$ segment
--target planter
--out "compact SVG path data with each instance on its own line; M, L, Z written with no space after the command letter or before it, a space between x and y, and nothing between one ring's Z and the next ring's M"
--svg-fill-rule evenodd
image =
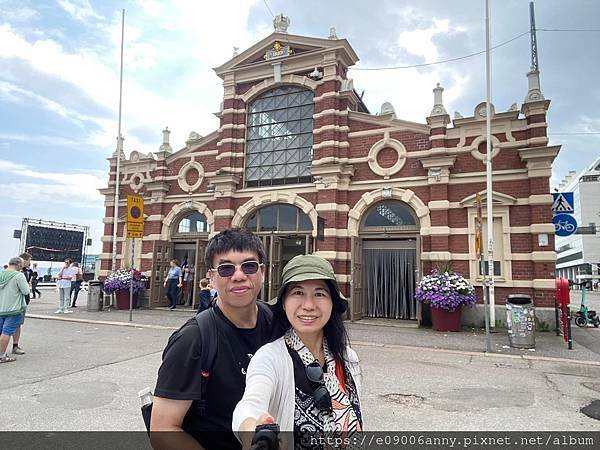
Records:
M430 307L431 317L433 329L437 331L448 331L455 332L460 331L461 321L461 317L462 307L457 307L454 311L450 311L443 309Z
M116 303L117 309L122 310L129 310L130 290L116 290L115 293ZM132 305L134 309L138 307L137 302L138 304L138 293L133 293Z

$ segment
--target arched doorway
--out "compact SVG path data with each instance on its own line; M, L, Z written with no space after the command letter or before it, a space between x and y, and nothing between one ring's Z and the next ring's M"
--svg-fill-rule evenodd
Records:
M165 296L163 283L169 268L170 259L177 259L184 272L184 285L180 297L180 303L191 306L196 303L198 280L206 276L207 269L204 262L204 253L210 230L209 224L206 216L196 210L187 210L174 218L173 224L170 228L169 241L155 241L153 261L153 268L151 292L151 306L166 306L167 302Z
M267 300L272 298L276 295L280 285L282 268L295 256L313 252L313 240L312 235L313 225L311 219L301 210L295 206L288 204L281 204L277 203L259 208L249 215L243 226L247 229L260 236L264 244L267 256L264 287L261 295L263 299Z
M363 216L360 223L359 236L355 241L353 252L353 267L360 267L360 273L353 274L360 277L360 283L353 293L356 297L353 319L363 317L386 318L409 320L418 320L418 311L414 294L420 262L418 252L420 247L418 218L412 208L403 202L389 199L381 201L370 207Z

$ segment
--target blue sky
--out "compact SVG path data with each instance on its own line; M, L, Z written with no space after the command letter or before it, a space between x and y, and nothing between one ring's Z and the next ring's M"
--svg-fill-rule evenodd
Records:
M213 112L218 111L223 89L212 69L231 58L234 45L241 51L272 32L272 16L263 0L186 1L182 0L0 0L0 191L4 195L0 207L0 257L4 262L17 251L18 241L12 238L12 229L19 229L23 216L90 226L94 243L92 251L99 252L104 209L97 188L106 186L108 158L115 149L117 129L118 83L121 8L126 9L123 120L125 151L157 152L165 124L172 130L171 143L175 149L181 148L191 130L205 135L219 126ZM326 37L334 26L339 37L347 38L361 59L357 67L385 67L433 62L470 54L484 49L484 1L350 0L316 1L267 0L272 12L291 16L290 33ZM552 101L548 119L550 133L600 132L600 85L597 80L600 32L573 32L538 31L538 40L542 93ZM457 110L464 116L472 115L475 106L485 99L484 55L421 68L374 71L349 71L371 112L377 112L384 101L392 102L400 119L424 122L433 104L432 89L438 81L445 87L444 103L452 117ZM526 35L492 52L492 99L497 111L507 110L513 102L521 104L528 88L525 75L530 65L529 39ZM600 2L589 0L537 0L536 5L536 27L547 29L597 29L596 21L600 14ZM551 143L564 145L554 167L554 185L570 170L581 170L600 154L600 134L571 135L551 134ZM529 29L528 0L492 0L492 44L504 42Z

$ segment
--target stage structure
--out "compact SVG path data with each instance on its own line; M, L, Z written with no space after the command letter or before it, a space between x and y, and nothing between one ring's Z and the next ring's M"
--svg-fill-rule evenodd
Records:
M20 252L27 252L31 254L34 261L64 261L64 259L69 258L74 262L82 263L86 257L86 247L91 244L91 239L89 239L89 227L80 225L57 222L38 219L24 218L22 222L20 246Z

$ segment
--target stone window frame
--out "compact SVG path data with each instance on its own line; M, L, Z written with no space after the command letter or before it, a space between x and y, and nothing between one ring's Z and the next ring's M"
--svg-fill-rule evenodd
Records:
M384 132L384 138L376 142L370 149L368 155L368 163L371 170L376 174L384 177L384 179L388 179L393 175L399 172L405 165L407 158L407 151L404 145L399 141L390 137L389 132ZM393 166L386 168L380 166L377 160L379 152L385 148L391 148L396 151L397 157L398 158L396 162Z
M198 162L192 159L192 160L184 164L179 171L177 178L178 183L181 189L186 192L191 193L196 191L201 185L204 179L205 174L203 166ZM186 179L188 172L192 169L196 169L199 176L197 181L192 185L189 184Z

